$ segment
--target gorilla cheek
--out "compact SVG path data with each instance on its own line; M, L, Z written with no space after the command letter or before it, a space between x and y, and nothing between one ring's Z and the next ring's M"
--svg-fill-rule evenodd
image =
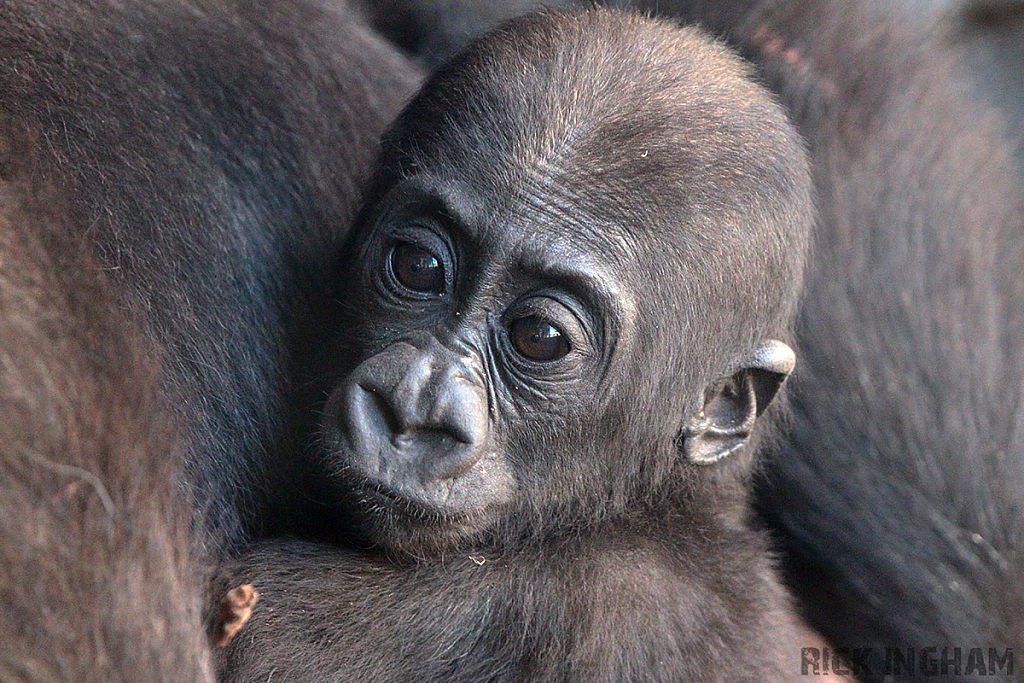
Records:
M509 501L514 487L511 471L492 435L487 390L475 359L461 356L430 340L421 347L406 341L396 342L363 362L336 389L328 403L326 431L328 442L335 447L342 477L364 496L382 497L389 507L442 518L471 517L486 508Z

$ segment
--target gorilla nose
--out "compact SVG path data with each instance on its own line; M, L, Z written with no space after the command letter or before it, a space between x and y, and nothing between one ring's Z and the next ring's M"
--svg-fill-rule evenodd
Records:
M392 485L422 487L438 480L455 479L469 471L485 453L489 419L486 391L472 371L470 362L444 349L424 350L402 343L386 349L364 362L353 374L347 405L350 437L368 474Z

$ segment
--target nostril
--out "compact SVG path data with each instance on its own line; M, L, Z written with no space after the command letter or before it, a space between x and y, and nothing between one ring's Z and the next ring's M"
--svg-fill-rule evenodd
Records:
M394 439L398 438L405 430L396 411L392 408L388 400L379 391L361 382L356 387L361 392L356 402L362 404L364 416L376 424L372 425L366 424L364 428L375 428L379 431L384 431Z
M446 388L435 405L432 416L433 425L449 433L453 439L461 444L473 447L479 445L487 439L489 420L489 413L487 407L486 393L481 388L464 381L452 381Z
M442 435L447 441L464 445L472 445L478 440L473 433L469 426L459 422L442 422L437 425L431 427L431 431L435 431Z
M474 434L470 430L457 427L450 429L451 436L455 441L464 445L471 446L475 444L478 440Z

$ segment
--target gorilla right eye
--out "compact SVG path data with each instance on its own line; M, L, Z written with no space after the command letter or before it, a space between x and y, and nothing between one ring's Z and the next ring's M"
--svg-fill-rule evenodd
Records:
M408 243L402 243L393 247L389 256L389 268L396 281L404 287L416 293L441 295L445 290L446 284L444 264L439 257L430 251L414 244Z
M570 347L566 337L560 329L540 316L530 315L516 320L509 326L509 333L513 348L522 356L530 360L541 362L549 362L557 360L568 354Z

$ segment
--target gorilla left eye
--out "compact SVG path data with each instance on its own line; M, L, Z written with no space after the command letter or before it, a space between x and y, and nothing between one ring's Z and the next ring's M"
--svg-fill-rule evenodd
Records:
M441 259L431 252L414 244L402 243L394 247L389 256L389 267L394 277L401 285L414 292L428 294L442 294L445 290L445 270Z
M516 319L510 326L509 330L511 343L516 352L527 359L540 362L549 362L557 360L565 356L570 350L570 346L562 331L545 319L535 315Z

